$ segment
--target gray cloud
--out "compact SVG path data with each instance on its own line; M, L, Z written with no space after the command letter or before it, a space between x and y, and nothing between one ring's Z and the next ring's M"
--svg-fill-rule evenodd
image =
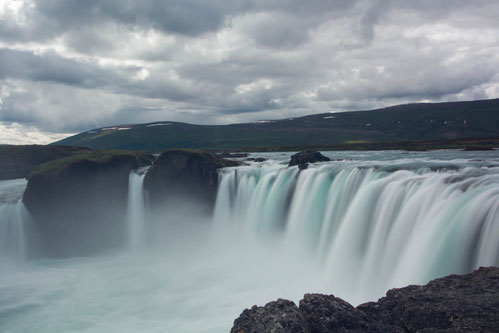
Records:
M151 28L169 32L190 35L195 35L209 31L217 30L223 22L225 13L241 6L237 1L226 0L214 2L210 2L195 0L158 0L154 1L110 0L103 1L95 0L84 1L74 0L37 1L38 12L48 18L55 18L62 27L73 27L77 25L86 25L109 20L113 20L131 27L139 26L143 28Z
M53 52L37 55L32 52L20 51L3 48L0 51L0 61L2 65L0 68L0 78L8 78L21 79L33 81L45 81L61 83L61 84L82 86L90 88L112 84L116 80L117 82L120 78L119 74L108 69L102 68L95 64L88 64L78 63L78 61L64 58Z
M378 23L382 15L387 13L388 9L389 9L391 0L379 0L378 2L372 3L367 11L365 12L360 21L360 32L367 40L371 41L374 37L374 28Z
M142 1L124 0L50 0L44 1L18 0L0 4L0 123L21 125L4 125L12 131L25 126L47 132L71 132L119 123L171 120L199 123L223 123L295 116L337 110L367 109L408 102L458 100L499 97L499 42L498 2L491 0L394 1L390 0L323 0L308 2L293 0L212 1L192 0Z
M86 1L72 0L47 0L45 1L25 1L31 5L26 7L23 13L26 18L26 24L22 27L18 26L13 18L5 18L2 23L2 36L10 36L24 40L49 38L59 35L62 31L75 30L89 26L99 26L112 22L129 27L131 29L157 29L165 32L193 36L216 30L222 25L226 14L247 7L242 1L223 0L217 1L185 0L161 0L145 1L123 0L90 0Z
M193 86L183 86L182 81L175 82L159 75L154 74L143 79L138 79L141 68L136 66L103 66L95 63L64 58L55 53L51 52L38 55L30 52L5 49L0 49L0 79L19 79L37 82L48 82L81 88L106 90L115 93L141 96L144 97L177 100L186 100L194 97Z

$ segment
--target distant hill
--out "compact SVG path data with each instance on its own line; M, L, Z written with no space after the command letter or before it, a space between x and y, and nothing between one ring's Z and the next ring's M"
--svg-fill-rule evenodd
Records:
M25 178L39 165L57 159L91 152L88 148L74 147L47 146L41 145L2 145L0 148L0 180L20 178Z
M430 140L445 140L465 138L499 137L499 99L461 102L406 104L376 110L319 114L279 120L265 120L249 123L225 125L197 125L166 121L144 124L121 125L87 131L54 143L58 145L67 145L88 147L94 149L125 149L149 151L158 151L170 148L232 149L252 147L323 145L358 143L379 143Z

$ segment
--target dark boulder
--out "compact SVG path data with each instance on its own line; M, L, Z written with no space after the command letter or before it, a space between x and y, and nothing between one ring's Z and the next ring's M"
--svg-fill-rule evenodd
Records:
M207 152L202 151L178 149L172 149L161 154L149 170L145 177L144 183L144 187L148 192L150 204L157 205L162 205L168 201L179 199L188 198L211 207L215 201L218 184L218 169L223 167L236 166L242 163L223 159L215 155Z
M23 201L33 217L42 252L51 256L85 255L121 245L124 241L125 226L128 191L128 183L130 171L150 164L152 160L151 156L141 153L117 151L102 151L89 154L76 156L55 160L40 166L29 175L27 187L23 197Z
M452 275L432 281L424 286L410 286L403 288L390 290L387 295L376 302L365 303L355 308L346 302L333 296L314 294L307 294L301 302L297 313L289 303L295 305L291 301L279 300L280 304L288 304L285 306L276 306L273 301L262 308L254 306L251 310L245 310L235 322L231 333L238 332L292 332L283 330L281 321L288 322L285 318L304 318L307 328L300 326L301 332L321 333L344 332L440 332L444 333L459 332L499 332L499 267L479 268L468 275Z
M309 163L300 163L302 164L298 164L298 168L299 170L303 170L308 169L309 165Z
M339 332L344 333L349 332L353 333L374 332L383 332L376 321L372 320L363 312L354 308L353 306L343 300L332 295L312 294L305 294L304 299L299 302L299 309L305 318L309 326L311 333L318 333Z
M329 161L331 160L327 157L323 156L320 152L316 151L302 151L291 156L291 159L288 166L293 166L297 165L298 166L300 170L307 169L310 162L311 163Z
M366 303L357 308L372 318L377 318L383 325L400 327L409 332L423 331L428 332L499 332L499 268L489 267L491 268L481 268L468 275L452 275L434 280L423 286L412 286L388 291L386 296L376 302Z
M271 302L262 307L253 306L251 309L245 309L241 314L234 322L233 328L231 329L231 333L264 333L268 332L277 333L309 333L311 332L304 317L295 304L288 300L278 299L277 301Z

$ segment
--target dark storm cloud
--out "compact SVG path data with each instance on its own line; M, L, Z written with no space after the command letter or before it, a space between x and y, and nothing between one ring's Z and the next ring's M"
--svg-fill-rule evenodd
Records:
M112 22L133 30L154 29L167 33L191 36L200 35L220 29L230 17L247 13L268 13L269 19L262 23L267 26L254 26L256 37L268 45L275 46L269 42L283 43L279 37L284 37L286 44L291 39L303 39L303 29L320 23L326 18L341 14L344 10L352 7L357 1L352 0L318 1L311 2L274 0L258 1L228 0L207 1L199 0L159 0L147 1L125 0L47 0L34 2L24 12L27 21L21 26L17 24L13 17L5 17L0 23L0 35L7 40L39 40L56 37L67 32L84 30L91 27L97 31ZM267 27L272 29L267 31L268 35L264 35L262 29ZM294 29L287 33L283 30L287 28ZM281 17L272 20L273 14ZM309 22L303 24L302 19Z
M223 22L225 13L241 6L238 1L228 0L221 1L177 0L138 1L124 0L88 0L84 1L76 0L54 0L52 1L41 1L37 3L38 12L45 17L55 19L63 27L83 26L101 21L113 20L131 27L153 28L164 31L188 35L195 35L209 31L217 30Z
M10 50L5 48L0 50L0 79L18 79L39 82L48 82L88 89L104 89L115 93L135 95L152 98L178 100L192 99L195 93L188 90L196 88L192 86L182 86L181 82L174 83L163 77L157 75L141 80L134 79L135 73L139 68L132 66L128 67L124 66L101 66L91 62L79 61L64 58L51 52L38 55L31 52Z
M371 5L362 17L360 24L360 29L361 33L366 39L370 41L374 38L374 29L375 25L380 21L381 16L387 12L390 6L390 0L379 0Z
M10 78L37 81L45 81L56 82L61 84L72 85L91 88L113 84L120 81L120 75L112 71L98 67L94 64L83 64L71 59L66 59L52 52L47 53L40 55L36 55L32 52L18 51L4 48L0 50L0 78Z
M32 125L47 131L77 131L116 123L169 120L203 123L222 123L294 116L326 111L376 108L397 103L491 98L499 96L499 41L498 2L491 0L396 1L392 0L325 0L309 1L287 0L161 0L146 1L118 0L19 0L0 2L0 120Z
M225 14L247 6L236 0L209 1L193 0L166 0L144 1L120 0L48 0L33 2L33 6L26 9L24 13L28 23L23 27L17 26L12 18L3 19L1 32L4 37L20 38L25 40L32 39L53 37L65 31L70 30L84 28L88 26L99 26L111 21L127 26L133 29L156 29L168 32L193 36L218 29L223 23Z

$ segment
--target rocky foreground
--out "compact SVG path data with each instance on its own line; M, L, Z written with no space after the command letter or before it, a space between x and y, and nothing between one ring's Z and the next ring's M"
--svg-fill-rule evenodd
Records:
M375 302L371 302L360 305L356 308L339 298L332 295L306 294L297 307L293 302L281 299L267 304L263 307L254 306L250 309L245 309L235 321L231 333L313 333L352 332L499 332L499 267L482 268L467 275L452 275L431 281L425 286L412 286L388 291L386 296Z

